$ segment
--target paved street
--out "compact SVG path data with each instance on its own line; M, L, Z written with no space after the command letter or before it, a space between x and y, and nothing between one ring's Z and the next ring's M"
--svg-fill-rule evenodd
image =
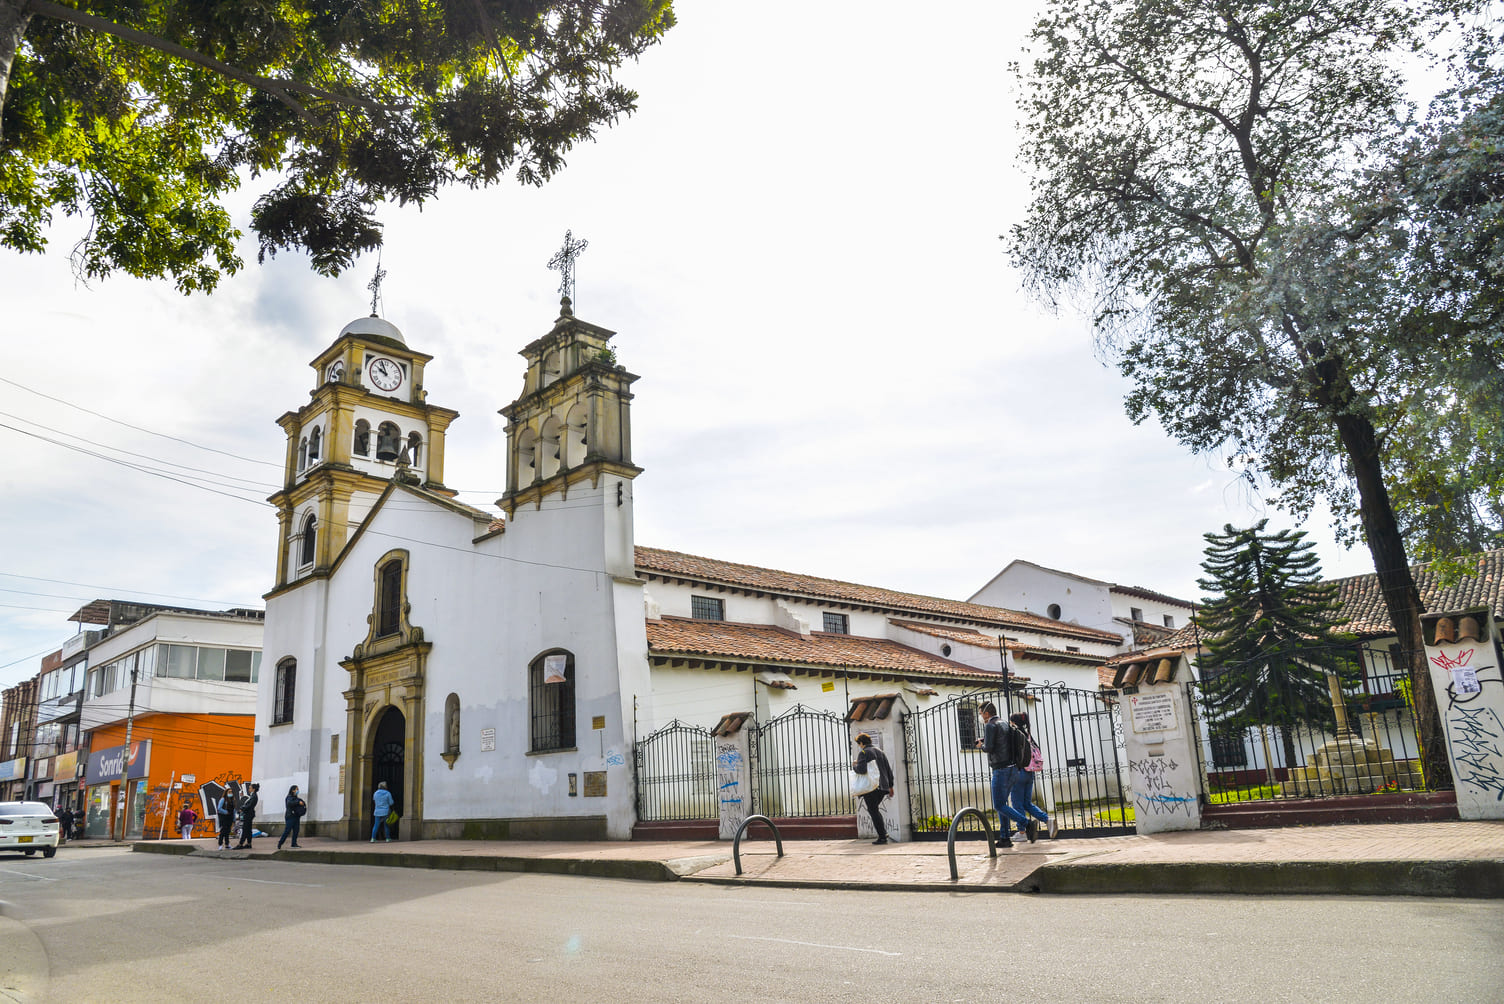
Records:
M294 1000L594 1001L622 996L651 1001L998 1001L1370 1001L1391 997L1402 982L1406 1001L1499 1001L1504 968L1504 902L1405 898L1062 897L761 888L150 855L111 848L61 853L52 861L0 856L0 999L25 1001Z

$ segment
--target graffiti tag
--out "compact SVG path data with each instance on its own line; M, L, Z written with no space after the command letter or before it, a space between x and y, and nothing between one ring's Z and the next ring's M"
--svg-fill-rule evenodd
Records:
M1172 788L1169 777L1170 772L1178 769L1178 762L1157 757L1136 761L1130 761L1129 767L1134 779L1134 798L1136 811L1149 815L1172 815L1184 810L1188 817L1192 816L1192 807L1196 801L1196 796L1176 793Z
M1501 747L1501 739L1504 735L1504 724L1495 710L1486 707L1470 708L1459 704L1451 709L1447 721L1449 738L1458 768L1457 780L1494 795L1497 800L1504 801L1504 751Z

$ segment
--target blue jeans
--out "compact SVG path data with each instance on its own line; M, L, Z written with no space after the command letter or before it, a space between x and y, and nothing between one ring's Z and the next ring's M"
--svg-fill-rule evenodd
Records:
M1015 769L1016 775L1010 791L1011 807L1008 812L1009 817L1019 824L1021 829L1026 826L1029 814L1043 823L1048 823L1048 815L1031 801L1035 775L1032 771Z
M383 815L377 818L372 830L371 839L374 841L378 839L378 832L381 838L389 839L389 832L387 828L386 815Z
M1025 819L1008 805L1009 796L1014 786L1018 769L1012 766L992 769L991 790L993 805L998 814L999 827L1003 835L1007 835L1009 828L1008 820L1012 819L1022 827Z

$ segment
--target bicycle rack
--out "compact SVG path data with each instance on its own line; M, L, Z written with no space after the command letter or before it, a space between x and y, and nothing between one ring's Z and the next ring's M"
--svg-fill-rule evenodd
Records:
M960 810L953 818L948 831L947 846L951 879L957 882L959 878L955 854L955 842L958 825L965 816L971 815L976 817L982 823L986 836L990 855L992 859L997 859L997 850L991 826L984 813L975 807L969 806Z
M777 847L777 856L781 858L783 854L781 833L777 825L765 815L755 814L747 817L740 825L735 835L733 843L733 852L736 875L742 875L742 870L739 853L739 845L743 834L752 822L761 822L767 824L772 831Z

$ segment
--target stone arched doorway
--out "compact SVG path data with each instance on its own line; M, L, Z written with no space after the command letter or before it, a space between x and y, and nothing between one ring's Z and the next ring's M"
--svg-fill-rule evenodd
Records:
M366 805L371 806L371 794L380 782L385 781L399 813L406 814L405 770L406 722L403 712L394 706L389 706L382 714L372 732L370 792L367 792Z

